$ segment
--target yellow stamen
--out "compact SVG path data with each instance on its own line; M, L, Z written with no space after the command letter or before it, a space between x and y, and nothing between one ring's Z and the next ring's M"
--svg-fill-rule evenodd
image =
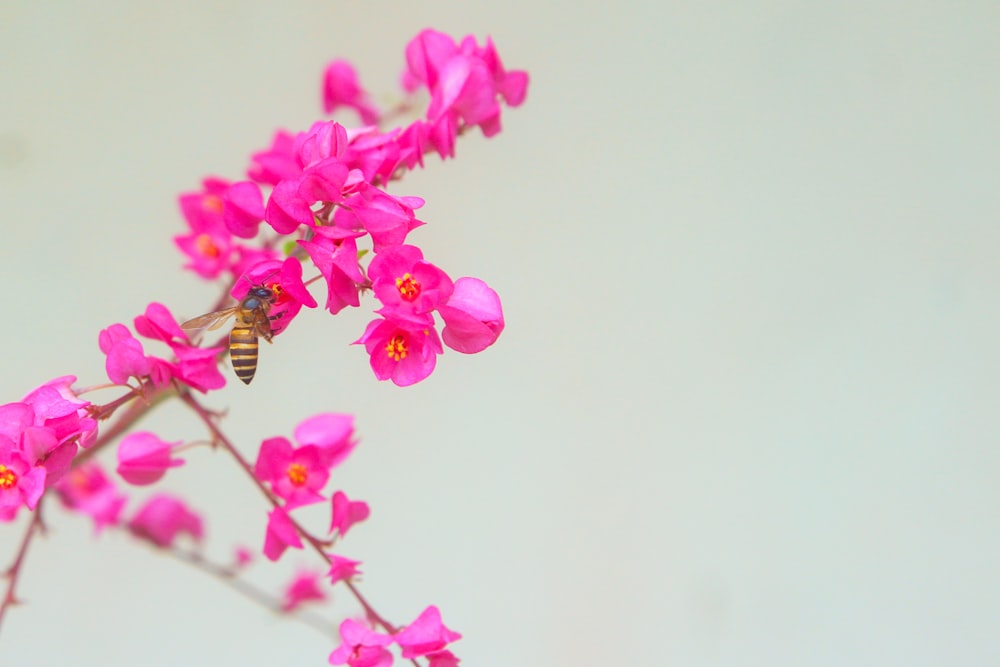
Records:
M16 485L18 480L18 476L15 472L4 465L0 463L0 489L7 489L14 488Z
M221 214L223 210L223 202L222 198L216 195L210 195L206 194L202 200L202 206L204 210L212 213Z
M405 358L408 352L405 338L402 334L398 334L390 339L385 348L389 357L398 362Z
M307 468L303 464L297 463L292 463L287 470L287 475L289 479L294 486L301 486L305 484L307 480L308 474Z
M413 301L419 296L421 289L421 284L416 280L409 273L405 273L402 278L396 278L396 286L400 293L402 299L406 301Z
M213 258L217 258L220 254L220 250L217 245L213 242L210 236L206 234L201 234L195 238L194 244L197 251L204 256Z

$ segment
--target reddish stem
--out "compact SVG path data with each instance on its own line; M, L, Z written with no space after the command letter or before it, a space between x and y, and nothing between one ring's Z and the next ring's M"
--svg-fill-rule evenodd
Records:
M42 506L45 496L43 495L39 500L33 512L32 517L23 536L16 556L14 561L5 574L8 579L7 589L3 599L0 603L0 627L2 627L2 622L8 608L18 603L15 593L15 589L28 548L34 535L44 529L41 512Z

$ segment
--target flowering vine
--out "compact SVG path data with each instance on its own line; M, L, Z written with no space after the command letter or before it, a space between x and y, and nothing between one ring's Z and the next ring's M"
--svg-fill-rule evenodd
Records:
M109 383L84 391L71 374L49 381L16 402L0 405L0 522L13 522L22 509L32 513L13 559L0 609L0 623L17 599L16 588L31 541L44 527L42 511L50 492L65 509L91 517L96 532L119 529L220 579L236 581L254 559L252 548L239 548L231 565L208 563L197 548L207 537L198 504L159 490L134 509L121 485L152 486L193 458L180 452L207 444L225 451L267 501L269 509L260 515L259 553L275 562L290 548L313 551L322 567L299 572L277 597L240 585L251 598L286 614L326 598L329 585L345 586L365 614L339 622L329 663L362 667L390 665L397 656L430 667L450 667L460 662L449 646L462 636L444 626L438 607L429 604L411 623L396 625L380 614L359 590L356 579L362 564L339 551L350 530L371 516L368 502L351 498L341 487L339 468L358 444L352 415L331 412L307 417L290 434L265 437L250 461L223 431L224 418L206 407L199 396L224 387L229 376L219 366L228 354L237 377L249 385L256 371L259 339L276 340L306 311L320 305L333 316L369 297L376 301L375 316L353 342L367 352L375 378L406 387L429 377L445 347L471 355L492 346L505 328L499 295L478 277L452 278L413 243L409 234L425 223L416 216L423 199L389 192L390 185L433 156L454 158L457 138L476 127L488 138L501 130L501 108L523 103L529 81L526 72L505 69L490 38L480 45L471 35L458 41L443 33L425 29L405 46L404 101L386 112L375 105L349 62L335 59L323 71L322 95L324 111L355 114L363 125L351 129L326 118L299 132L277 131L268 146L252 153L243 179L206 178L198 189L178 197L187 230L173 238L187 269L206 281L224 284L223 296L205 315L180 323L165 305L153 301L129 326L113 322L97 335ZM132 429L137 420L164 400L178 400L199 418L205 431L193 439ZM330 521L319 532L302 522L298 509L325 503ZM93 390L118 388L118 396L102 404L82 398ZM110 474L96 456L112 446L118 462ZM206 345L201 334L226 326L230 333ZM309 287L316 282L326 289L318 300ZM411 121L393 126L394 119L409 115Z

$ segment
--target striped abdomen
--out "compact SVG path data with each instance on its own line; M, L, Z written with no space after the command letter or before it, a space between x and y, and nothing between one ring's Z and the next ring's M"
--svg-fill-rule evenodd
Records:
M257 367L258 353L258 338L253 327L245 327L237 325L232 329L229 347L232 366L236 374L245 384L249 384L253 378Z

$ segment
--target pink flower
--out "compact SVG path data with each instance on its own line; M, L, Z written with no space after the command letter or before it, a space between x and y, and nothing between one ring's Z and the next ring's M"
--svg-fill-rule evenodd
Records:
M343 207L338 207L334 215L335 226L349 230L363 230L371 236L375 253L380 252L384 246L398 245L404 242L408 233L425 223L415 217L415 210L423 206L424 200L418 197L401 197L393 196L373 186L369 186L360 190L346 199Z
M274 260L259 263L244 275L244 279L236 282L230 294L236 300L242 300L253 286L265 286L273 291L275 299L269 313L272 333L276 335L285 330L304 305L312 309L318 304L308 291L302 281L303 268L301 262L294 257L289 257L282 262Z
M294 436L297 442L307 445L313 445L321 452L324 463L328 468L332 468L340 464L353 450L357 443L353 436L354 430L354 416L349 414L322 413L301 421L294 431Z
M278 234L289 234L302 225L313 227L316 223L313 205L317 203L339 203L358 183L358 177L351 177L350 170L339 158L346 148L348 141L346 131L338 123L321 121L314 124L309 131L297 135L294 140L293 149L300 172L277 182L269 197L264 212L264 218Z
M331 583L335 584L340 581L347 580L361 573L356 567L362 562L330 554L331 567L327 574L331 579Z
M302 549L303 544L293 523L285 510L276 508L269 513L263 553L270 561L277 561L288 547Z
M176 340L187 341L187 335L181 328L167 307L157 302L153 302L148 305L144 314L136 317L133 323L136 332L144 337L170 344Z
M11 520L22 505L33 511L45 488L46 472L43 467L34 467L25 460L12 440L4 436L0 436L0 512L4 518L9 517Z
M224 346L205 348L195 347L183 344L170 345L177 358L177 364L170 365L177 380L196 390L204 393L225 386L226 381L219 369L217 357L225 348Z
M443 625L439 611L436 606L431 605L424 610L419 617L405 628L394 635L395 642L402 648L402 658L414 658L424 656L441 650L448 644L461 638L460 634L452 631Z
M369 265L368 272L374 294L386 307L379 312L394 319L404 319L419 327L434 326L431 312L446 302L452 294L453 283L446 273L431 263L424 261L422 252L418 247L410 245L387 246L373 258Z
M293 178L300 174L302 170L298 162L295 150L295 135L283 130L278 130L275 134L269 149L254 153L251 157L252 165L247 172L248 177L257 182L274 186L283 180Z
M313 571L304 571L298 573L286 587L283 594L282 611L291 612L307 602L312 601L321 601L327 598L325 591L320 586L320 573Z
M528 75L522 71L505 71L491 40L482 48L478 47L473 37L467 36L459 46L446 34L431 30L424 30L407 45L406 54L408 69L403 81L405 89L413 91L423 83L431 93L431 99L426 115L430 127L427 137L442 157L452 157L454 153L454 142L460 130L468 126L479 126L487 138L500 131L500 97L513 107L521 104L525 98L528 81Z
M97 424L88 411L90 403L78 399L71 386L76 379L72 376L64 376L50 381L29 393L22 402L0 406L0 434L6 435L15 443L26 460L33 466L38 465L46 469L46 485L51 486L62 477L69 468L79 447L89 447L96 440Z
M398 166L405 163L409 169L415 161L409 153L405 140L401 142L404 132L398 128L383 133L373 126L348 130L349 144L347 149L340 159L346 166L360 171L365 182L375 185L383 184L392 178Z
M167 469L183 465L183 459L171 459L171 449L181 443L167 443L151 432L142 431L129 434L119 443L117 454L119 464L116 471L127 482L134 485L146 485L154 483L163 477Z
M94 522L95 532L99 533L106 526L119 524L121 512L127 500L126 496L122 495L97 462L87 462L75 467L55 485L55 489L62 503L69 509L90 516Z
M134 323L135 330L142 336L166 343L177 358L177 363L163 362L175 378L198 391L205 392L225 386L225 379L218 368L217 357L225 348L221 346L210 348L193 347L188 341L187 334L182 330L170 311L161 304L155 302L148 305L144 314L135 318Z
M336 491L332 498L332 516L330 532L337 531L340 537L345 537L351 526L367 519L370 514L369 506L363 501L350 501L342 491Z
M325 306L333 315L348 306L356 307L360 304L359 295L359 287L364 281L358 262L358 253L356 237L364 235L359 231L343 230L336 227L324 227L317 230L317 234L310 240L299 240L298 244L304 248L327 283L328 294ZM335 234L340 238L331 238L330 234Z
M454 290L445 304L437 309L446 325L441 334L445 344L459 352L468 353L476 353L493 344L504 329L505 324L500 299L496 292L478 278L464 277L455 281Z
M329 663L335 665L347 664L351 667L387 667L393 663L393 656L385 647L391 644L393 640L390 636L370 630L366 625L352 619L346 619L341 623L339 630L342 641L341 645L329 655Z
M133 337L128 328L121 324L113 324L99 333L99 348L107 355L106 362L106 369L109 379L116 384L126 385L130 377L141 378L150 374L152 367L150 360L146 357L141 343Z
M449 651L445 650L428 654L425 656L428 660L427 667L458 667L459 659Z
M260 224L264 219L264 207L262 194L258 184L248 181L243 181L232 184L223 195L223 217L227 230L235 236L248 239L256 236Z
M148 540L160 547L170 546L179 534L188 534L197 541L201 541L203 534L203 522L199 515L190 510L182 501L168 494L159 494L150 497L128 523L129 530L137 537Z
M226 227L223 217L224 205L223 197L229 186L228 181L216 178L210 178L203 181L203 191L182 194L179 198L181 211L187 221L191 231L187 234L174 237L174 243L192 260L184 267L193 270L205 279L214 279L229 268L233 249L232 236Z
M360 85L355 69L349 62L342 60L335 60L328 64L324 72L323 81L323 105L325 113L331 113L340 107L352 108L359 114L362 123L366 125L372 125L378 122L380 114L371 102L367 93Z
M329 466L324 464L324 457L316 446L310 445L294 448L288 440L282 437L275 437L263 441L259 452L254 471L258 479L269 483L273 491L286 501L286 510L322 501L324 497L317 492L325 486L329 478Z
M110 379L117 384L126 384L130 376L141 380L147 378L156 387L163 387L173 378L197 390L204 392L224 386L226 381L218 368L216 356L223 351L224 347L200 348L190 345L186 335L168 309L161 304L155 302L148 305L144 314L135 318L134 323L137 332L145 337L166 343L177 357L177 364L152 355L145 355L142 345L123 324L115 324L102 331L99 337L100 348L107 354L106 366Z
M427 378L436 366L436 356L444 351L437 333L433 327L414 329L410 325L391 319L376 319L369 323L364 333L354 344L363 344L370 356L370 365L379 380L390 380L398 386L408 386Z
M307 131L295 136L294 148L300 164L306 172L320 165L329 165L338 164L348 144L348 135L346 129L339 123L332 121L317 121Z

